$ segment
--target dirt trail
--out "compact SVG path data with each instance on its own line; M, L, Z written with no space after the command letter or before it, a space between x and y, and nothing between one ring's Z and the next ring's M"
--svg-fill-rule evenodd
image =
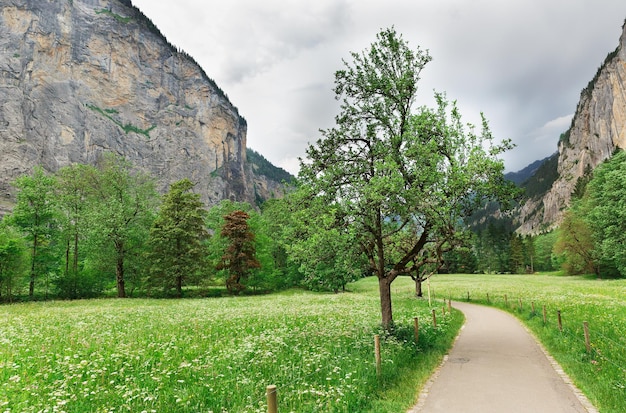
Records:
M516 318L498 309L465 303L452 303L466 315L466 322L457 340L446 359L423 390L417 405L407 413L491 413L598 413L588 401L572 384L553 359L546 354L533 337Z

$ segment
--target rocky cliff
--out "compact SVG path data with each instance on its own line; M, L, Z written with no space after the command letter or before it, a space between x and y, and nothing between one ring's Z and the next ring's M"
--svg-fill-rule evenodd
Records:
M118 153L155 177L161 190L165 190L171 182L187 177L197 183L196 190L209 206L225 198L250 202L271 196L278 184L255 174L246 162L246 121L219 88L189 56L170 45L152 23L127 0L0 0L0 189L3 200L0 208L8 208L13 197L11 183L18 175L29 172L36 163L52 172L71 163L93 163L104 150Z
M558 145L558 177L548 192L543 196L530 199L522 206L519 221L521 225L517 231L524 234L532 234L545 231L558 225L561 221L563 212L569 205L575 184L588 168L592 169L611 156L616 148L626 149L626 22L625 22L619 45L615 51L609 54L594 78L582 92L570 129L561 138Z

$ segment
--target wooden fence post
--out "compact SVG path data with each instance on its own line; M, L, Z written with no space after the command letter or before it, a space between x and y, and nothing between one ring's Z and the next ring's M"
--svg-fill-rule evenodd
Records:
M433 309L432 312L433 327L436 329L437 328L436 313L435 309Z
M588 322L584 320L583 324L585 343L586 349L588 353L591 353L591 347L589 331Z
M563 331L561 315L561 310L557 310L558 326L561 333Z
M267 407L268 405L267 412L270 413L277 413L277 387L274 385L270 385L266 387Z
M490 304L490 300L489 293L486 294L487 303Z
M451 299L448 299L448 312L451 312Z
M467 300L469 303L470 299L470 293L468 290L467 295Z
M523 307L522 304L522 299L520 298L518 299L519 305L519 311L521 312Z
M418 317L414 317L414 334L416 345L419 341L419 324Z
M504 295L505 307L508 308L508 299L507 294Z
M533 300L531 303L531 309L533 314L535 314L536 313L535 304Z
M546 307L547 306L543 305L543 321L545 326L547 323L547 314Z
M375 345L375 352L376 368L377 376L380 376L381 372L381 356L380 341L380 337L377 333L374 337Z

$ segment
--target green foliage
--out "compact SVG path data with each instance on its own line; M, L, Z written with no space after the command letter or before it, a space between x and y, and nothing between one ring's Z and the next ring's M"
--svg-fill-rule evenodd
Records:
M572 200L578 200L582 199L585 193L587 185L590 181L592 179L593 173L591 166L587 164L584 170L583 175L578 178L574 187L572 194Z
M250 217L248 221L251 231L255 236L255 244L256 256L261 265L260 269L253 270L248 276L245 285L255 291L261 291L278 290L297 285L299 278L293 275L293 268L287 258L285 250L280 246L277 227L282 214L275 215L266 208L274 202L274 199L264 204L264 213L260 214L247 203L241 203L225 200L209 210L206 221L206 225L212 236L208 241L208 259L213 269L220 264L224 252L228 247L228 239L220 235L221 229L225 223L224 216L238 210L245 211ZM224 284L230 275L227 270L221 269L217 274Z
M305 276L301 284L314 291L332 291L337 292L345 289L346 285L362 276L367 266L359 252L357 238L350 227L340 223L344 218L344 214L339 204L335 204L329 207L322 198L309 198L307 189L302 187L287 196L284 200L275 202L283 202L285 209L281 237L290 259L298 265L299 271Z
M588 211L586 215L586 221L592 231L599 260L598 264L603 268L607 266L616 268L621 276L626 276L626 209L624 205L624 199L626 199L626 152L620 151L601 165L594 171L593 178L588 185L589 196L588 203Z
M262 263L263 273L267 272L270 267L264 259L264 255L270 257L274 272L274 280L275 289L281 289L298 286L303 286L303 275L299 269L300 265L288 251L294 241L290 236L294 231L293 221L297 221L297 210L290 205L289 196L285 198L268 200L263 204L262 217L265 224L262 231L254 230L257 235L257 252ZM251 221L254 229L254 214Z
M510 252L512 232L511 228L503 222L494 220L490 220L487 226L484 230L477 231L474 238L475 242L474 249L478 262L478 268L479 272L488 273L495 273L510 272Z
M322 132L323 138L307 149L308 162L301 165L300 178L312 195L322 197L322 203L333 207L337 204L343 216L338 225L348 225L369 264L369 271L376 274L381 284L381 311L383 325L390 328L392 321L390 285L398 275L413 273L421 263L437 259L443 245L455 239L460 223L489 199L509 200L513 193L513 184L503 179L503 162L497 156L511 148L509 140L497 146L483 117L481 134L476 134L474 128L463 123L455 103L448 102L444 94L436 94L437 108L420 108L416 113L412 113L421 71L431 59L429 53L418 49L413 51L393 28L381 31L370 48L361 53L352 53L353 64L345 63L345 68L335 73L335 93L342 104L336 127ZM428 258L420 255L430 250L434 256ZM436 247L426 248L428 243L434 243Z
M598 277L626 276L626 250L623 246L626 242L624 221L626 214L622 201L626 195L626 182L623 177L626 170L626 155L619 151L592 172L588 166L583 176L578 180L574 189L572 206L565 212L563 221L558 231L558 238L554 250L567 274L594 274Z
M28 249L25 241L17 229L13 228L3 219L0 223L0 301L5 301L12 302L16 293L21 287L27 271L28 253Z
M166 291L174 288L178 297L182 296L182 288L187 278L196 281L206 274L207 267L206 262L207 251L204 242L208 235L204 223L205 211L199 195L191 192L193 185L187 178L172 184L168 193L163 197L163 201L158 214L150 230L148 254L148 261L150 268L150 286L161 287Z
M525 196L530 199L536 199L544 195L551 187L558 177L558 153L548 158L526 182L522 183L521 187L525 188Z
M18 190L17 201L9 221L25 233L30 251L30 272L29 297L33 299L36 279L47 273L51 267L50 253L52 248L51 244L54 238L56 228L55 224L56 216L53 193L55 185L55 178L45 173L41 167L35 167L32 175L25 175L18 177L13 184Z
M153 125L147 129L142 129L136 126L129 123L124 124L112 116L112 115L120 113L114 109L102 109L94 105L86 104L86 107L102 115L111 121L119 127L127 134L131 132L143 135L149 139L150 137L150 132L155 129L157 125Z
M101 9L96 11L96 14L103 14L108 15L114 18L119 22L124 24L128 23L132 21L132 17L125 17L112 12L111 10L107 9Z
M158 198L152 178L140 173L134 173L131 166L126 160L108 152L100 160L96 167L97 171L88 178L94 208L89 213L91 248L99 250L100 265L115 269L115 277L118 297L126 297L125 283L128 276L132 277L139 282L141 268L133 267L132 261L142 256L148 234L154 218L154 212Z
M247 147L246 152L247 162L251 164L255 174L264 176L276 182L292 183L295 178L289 173L283 169L275 166L271 163L259 153Z
M534 269L537 271L553 271L561 266L558 262L555 267L555 257L553 254L553 249L557 239L557 231L551 231L551 232L538 235L534 237L534 244L536 252L534 263Z
M519 235L513 235L510 240L510 261L509 265L511 272L516 273L520 273L524 272L524 245L522 237Z
M88 240L90 209L94 208L90 191L90 184L89 177L97 173L93 167L85 165L76 164L62 168L56 173L57 183L55 190L55 195L59 212L59 236L58 243L59 253L62 257L54 283L57 288L57 297L72 299L94 297L101 293L105 285L103 277L98 277L95 273L84 271L84 261L86 257L85 244Z
M568 275L590 274L588 273L599 275L599 269L597 265L597 253L594 246L592 229L584 217L588 212L586 203L574 203L572 207L564 214L563 220L558 230L558 237L554 247L554 252L559 255L562 255L562 267Z

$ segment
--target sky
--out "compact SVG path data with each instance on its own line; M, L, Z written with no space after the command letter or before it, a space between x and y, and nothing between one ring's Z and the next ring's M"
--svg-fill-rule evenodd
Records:
M248 123L247 144L274 164L296 175L300 157L304 157L306 148L321 137L319 130L333 128L339 109L333 90L335 72L352 60L350 53L363 51L373 43L381 30L393 26L413 49L427 49L433 59L423 70L419 84L417 105L434 106L434 92L445 92L449 100L456 100L464 121L480 125L480 112L484 114L496 139L511 139L517 147L502 156L507 171L518 171L532 162L556 153L559 136L568 129L582 90L593 77L607 55L617 48L626 16L626 0L437 0L208 0L133 0L133 4L152 20L169 42L191 55L226 94Z

